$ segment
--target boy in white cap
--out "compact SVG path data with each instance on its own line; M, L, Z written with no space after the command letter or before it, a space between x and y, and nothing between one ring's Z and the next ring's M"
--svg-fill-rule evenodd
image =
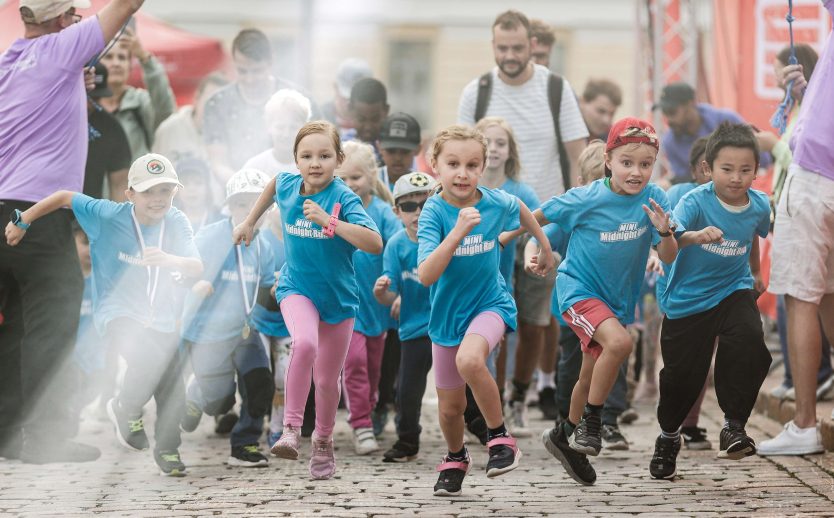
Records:
M116 428L117 440L128 449L143 450L150 447L142 419L142 408L153 396L157 406L154 458L163 474L180 477L186 473L178 451L180 443L179 422L184 396L177 354L175 292L180 277L198 277L204 270L194 240L191 226L184 214L172 206L173 197L181 185L170 161L162 155L146 154L131 164L128 176L127 202L120 203L92 198L81 193L66 191L55 192L23 212L17 211L5 232L8 245L17 245L35 220L61 208L69 207L89 239L92 259L94 321L98 332L125 358L127 369L118 396L107 403L108 413Z
M239 419L230 434L231 452L227 462L231 466L254 467L266 466L269 460L260 451L258 443L263 430L263 419L271 407L274 390L273 379L266 350L252 320L252 313L258 301L259 289L268 294L274 282L274 260L270 243L258 232L250 246L234 245L231 231L246 218L270 178L256 169L242 169L231 177L226 186L226 205L231 217L203 227L194 239L205 264L204 272L187 297L184 313L182 334L184 349L189 355L195 378L188 384L186 410L182 422L183 431L194 431L202 414L219 415L227 413L235 404L235 376L242 401Z

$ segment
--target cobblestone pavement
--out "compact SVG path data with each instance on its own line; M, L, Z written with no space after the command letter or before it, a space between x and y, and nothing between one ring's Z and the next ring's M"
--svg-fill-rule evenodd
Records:
M309 445L305 444L300 461L271 460L270 467L258 469L231 468L223 464L228 455L228 441L212 435L210 419L205 419L198 431L184 436L182 454L190 472L186 478L174 479L159 476L149 452L128 453L118 447L108 423L92 420L85 423L81 438L104 449L100 462L86 464L33 466L0 459L0 516L88 515L185 516L231 515L296 516L454 516L458 517L586 515L607 516L646 514L762 516L807 515L834 516L834 454L799 458L749 458L735 462L715 459L716 451L696 452L683 450L679 459L678 477L674 482L650 480L647 468L657 430L651 406L639 406L640 420L622 429L633 445L627 452L603 452L594 462L600 478L594 487L582 487L572 481L540 444L539 433L548 426L535 409L529 411L535 437L519 441L524 454L520 469L495 479L485 478L486 451L480 446L471 446L475 467L465 483L463 496L454 499L432 497L431 489L436 479L434 467L444 450L436 422L436 407L428 400L424 409L425 430L421 456L415 463L383 464L379 455L362 458L353 454L348 428L340 411L337 432L338 473L333 481L310 481L306 470ZM747 428L757 441L779 432L778 423L756 415ZM714 400L706 400L702 422L716 445L720 413ZM385 448L394 441L393 427L390 423L381 442Z

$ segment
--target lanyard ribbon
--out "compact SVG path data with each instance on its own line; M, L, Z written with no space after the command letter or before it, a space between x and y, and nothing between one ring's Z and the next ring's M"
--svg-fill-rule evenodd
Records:
M161 268L158 266L147 266L148 280L146 291L150 305L153 306L157 290ZM139 224L135 214L135 208L131 207L131 214L133 226L141 252L143 256L146 248L145 242ZM160 225L160 230L157 247L161 250L165 231L165 221L163 219Z
M255 238L257 267L257 273L251 303L247 294L246 281L244 277L242 247L240 244L235 245L237 267L244 304L245 316L248 319L253 310L257 300L258 285L260 281L260 242Z

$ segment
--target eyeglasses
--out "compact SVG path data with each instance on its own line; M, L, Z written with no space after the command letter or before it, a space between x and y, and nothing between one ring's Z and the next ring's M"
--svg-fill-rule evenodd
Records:
M72 8L63 14L66 16L72 17L71 18L73 24L78 23L82 20L82 15L76 13L74 8Z
M398 206L401 211L407 213L411 213L417 211L418 209L422 210L427 200L424 200L420 202L408 201L398 203Z

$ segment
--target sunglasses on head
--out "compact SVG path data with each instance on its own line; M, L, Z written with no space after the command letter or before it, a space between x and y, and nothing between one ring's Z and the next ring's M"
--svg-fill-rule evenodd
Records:
M422 210L427 200L424 200L420 202L410 201L406 201L398 203L398 207L402 212L409 213L415 212L418 208Z

